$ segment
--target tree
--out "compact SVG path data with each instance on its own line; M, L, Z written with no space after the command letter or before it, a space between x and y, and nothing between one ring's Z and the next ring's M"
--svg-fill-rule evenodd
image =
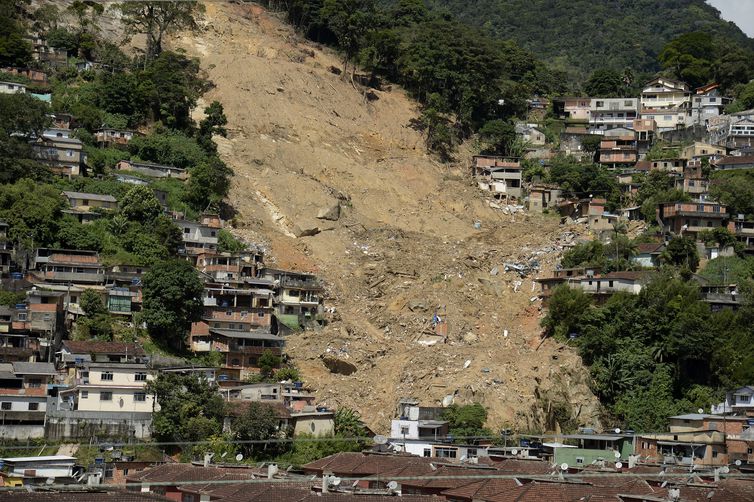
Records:
M286 431L280 430L280 420L274 408L265 403L257 402L250 402L246 410L233 421L232 428L239 440L244 441L265 441L286 438ZM269 457L279 452L280 446L274 443L259 445L244 443L242 448L248 456Z
M263 378L268 379L272 377L275 369L279 367L281 363L281 359L280 356L275 355L271 350L267 349L260 356L258 360L258 365L260 369L261 374Z
M345 438L363 438L366 433L363 422L358 412L350 408L340 407L335 411L334 422L334 430L336 435Z
M67 205L60 193L60 190L51 185L39 184L27 179L23 179L11 185L0 185L0 219L9 224L8 238L14 242L21 242L27 247L32 245L37 246L52 246L56 243L62 211Z
M479 130L480 139L488 145L484 150L483 153L499 155L512 155L511 148L516 138L515 127L508 121L497 119L486 122Z
M625 94L626 86L622 75L617 71L610 69L600 69L593 72L584 86L584 90L586 94L593 97L608 98L622 97Z
M40 180L48 177L50 173L46 167L32 159L32 151L28 141L32 137L38 137L41 133L51 122L49 115L49 108L47 104L27 94L0 94L0 183L10 183L22 178L28 178Z
M584 318L588 315L592 305L592 301L590 296L579 289L572 289L567 285L561 285L555 289L550 299L547 314L542 320L541 324L547 330L548 334L564 338L573 333L579 334L584 325Z
M169 260L155 264L143 277L143 317L151 334L157 341L164 342L175 347L180 347L191 322L199 320L201 316L203 285L195 269L186 260Z
M427 104L423 107L419 118L412 121L413 127L425 133L425 142L427 150L438 154L443 161L447 161L452 158L452 154L455 149L456 137L450 125L450 121L442 111L447 107L442 97L438 94L434 93L427 98Z
M754 215L754 173L747 171L742 171L724 172L720 171L713 173L710 177L710 184L709 191L712 198L728 207L730 213L735 214Z
M22 23L20 13L17 7L22 4L11 0L0 0L0 67L13 66L18 66L25 67L32 59L32 48L30 43L25 39L26 31Z
M171 166L184 169L189 169L206 162L208 158L207 153L191 138L183 133L175 131L167 131L163 128L154 133L147 136L133 138L129 143L128 147L132 158Z
M126 2L116 5L122 14L122 19L127 32L145 34L147 39L147 49L146 54L149 59L154 59L162 53L162 43L165 36L182 30L196 31L200 28L197 22L204 10L204 5L195 0L183 0L181 1L138 1Z
M490 431L483 427L487 419L487 411L480 403L472 403L474 404L460 406L456 405L452 405L443 412L443 418L449 422L449 433L453 436L459 438L462 443L474 443L479 440L473 438L490 435Z
M205 118L200 121L197 141L207 153L211 155L216 153L216 146L212 140L212 136L216 134L226 138L227 132L225 127L227 124L227 119L224 113L222 104L217 101L213 101L209 106L205 108Z
M107 312L100 293L92 289L85 289L79 301L79 305L87 316L93 316L99 314L103 314Z
M688 237L678 236L670 240L665 249L661 254L661 259L666 263L679 267L686 267L692 272L696 271L699 264L699 258L694 239Z
M343 70L345 76L349 63L358 52L365 36L373 27L375 5L374 0L325 0L319 14L325 19L330 30L335 34L339 46L344 53ZM355 65L353 71L355 72Z
M147 391L154 396L159 409L154 409L152 427L155 438L160 441L202 441L221 433L223 420L225 416L225 404L217 390L204 379L193 375L181 375L174 373L159 373L155 379L148 382Z
M218 233L218 252L238 253L247 249L247 245L242 241L234 237L232 233L225 229L220 229Z
M134 185L126 194L120 202L120 213L129 220L146 223L152 223L162 212L162 207L150 187L143 185Z
M212 156L209 160L198 165L191 170L189 179L184 194L184 200L189 206L198 211L204 211L210 208L216 208L228 194L230 187L231 178L233 174L232 170L221 160L217 157Z

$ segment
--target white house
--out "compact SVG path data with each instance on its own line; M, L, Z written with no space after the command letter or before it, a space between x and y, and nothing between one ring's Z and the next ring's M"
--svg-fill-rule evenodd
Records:
M146 392L146 383L154 378L148 371L145 364L121 363L92 363L84 363L76 368L75 387L60 392L59 397L60 403L58 408L73 410L95 412L122 412L151 413L153 409L154 396Z
M8 82L2 81L0 84L0 93L7 94L26 93L27 86L23 84L15 82Z

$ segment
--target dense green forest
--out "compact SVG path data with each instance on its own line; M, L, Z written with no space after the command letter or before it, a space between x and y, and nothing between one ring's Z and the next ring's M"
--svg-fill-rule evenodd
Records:
M726 45L738 45L748 49L754 48L754 43L734 24L720 19L718 11L703 0L617 0L607 1L575 0L562 1L544 0L431 0L431 5L437 10L504 40L512 40L559 69L567 71L574 77L585 77L598 68L624 69L631 68L638 73L653 73L660 69L658 58L665 44L684 33L702 31L724 41Z

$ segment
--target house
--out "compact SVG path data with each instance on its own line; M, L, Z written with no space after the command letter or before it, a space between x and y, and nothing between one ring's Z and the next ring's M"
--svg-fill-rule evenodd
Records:
M14 320L17 316L19 311L18 307L12 307L0 306L0 362L6 363L10 363L18 361L23 362L34 361L36 352L38 349L38 340L23 333L18 333L12 332L12 328Z
M0 220L0 276L6 276L11 271L13 244L8 239L8 231L10 227L6 222Z
M191 257L195 258L199 254L210 252L214 252L217 250L218 236L218 227L211 227L200 223L187 220L178 220L174 222L182 231L185 253Z
M637 147L641 159L646 154L654 143L657 130L657 125L654 119L642 118L638 118L633 121L631 128L636 132Z
M224 386L219 389L220 392L227 401L277 402L281 403L290 410L295 412L302 411L307 407L314 406L315 396L303 389L301 382L294 383L270 383L248 384L237 386Z
M722 115L726 106L732 102L732 98L721 96L719 84L713 83L696 89L691 101L691 116L694 124L705 125L710 118Z
M235 480L249 480L259 477L267 477L259 469L243 465L231 467L219 467L209 466L205 467L188 463L168 463L142 470L136 473L129 473L126 478L127 493L136 493L161 495L174 502L186 502L191 501L198 502L222 500L219 494L212 497L206 494L193 494L193 492L213 486L218 487L230 487L229 482ZM253 490L256 485L246 482L243 486L245 493ZM209 485L196 484L196 481L205 481ZM210 485L211 481L219 481L223 484ZM250 496L247 500L253 500Z
M117 210L117 201L113 196L89 193L63 191L62 195L67 198L72 210L63 211L78 219L80 223L88 223L97 219L101 216L101 211L113 210Z
M35 334L45 338L45 356L50 339L62 334L64 326L64 319L65 309L63 301L64 297L61 292L47 291L34 288L28 292L24 303L16 306L16 316L12 324L12 331L19 333Z
M523 141L532 146L543 146L546 142L546 138L544 133L537 124L523 123L517 123L515 126L515 131L523 140Z
M113 196L89 193L65 191L61 193L68 201L71 208L77 211L86 212L96 209L115 210L117 209L117 201Z
M562 192L560 188L554 185L536 184L530 187L528 199L528 210L535 213L541 213L555 206L562 201Z
M0 93L5 94L24 94L27 90L27 86L24 84L16 82L10 82L0 81Z
M682 82L664 77L658 77L645 84L641 94L641 110L642 118L647 118L644 110L672 110L690 106L691 94L687 85ZM662 127L659 122L657 126Z
M661 243L641 243L637 245L637 253L630 258L630 261L644 268L654 268L660 265L660 256L665 247L665 243L659 242Z
M100 362L82 362L70 370L72 387L58 392L57 398L48 412L45 427L45 437L52 439L81 438L96 435L100 437L129 437L145 439L150 437L152 411L155 405L153 396L147 392L147 382L154 378L145 365L136 363Z
M589 122L590 117L591 105L592 99L587 97L562 97L553 100L554 114L561 119L565 119L570 122Z
M48 78L46 73L37 69L17 67L4 67L1 71L13 75L23 77L29 79L32 83L39 84L48 84Z
M605 299L616 293L638 294L652 275L645 271L618 271L604 274L596 274L590 278L590 276L582 277L572 281L568 281L568 285L573 289L580 289L586 293L596 296L600 299Z
M273 289L236 289L223 287L206 287L203 294L203 307L202 322L212 329L250 332L261 329L269 331L272 325L273 303Z
M418 400L411 398L403 398L398 401L396 416L391 422L390 441L395 451L408 453L419 456L426 456L427 449L431 453L433 444L446 438L449 431L448 421L443 420L443 414L446 410L440 407L421 407Z
M737 215L728 222L728 230L736 236L737 240L743 243L745 247L744 250L748 253L754 252L754 222L745 220L745 215L740 214Z
M749 417L754 417L754 386L744 386L727 392L726 397L724 402L717 405L713 405L711 411L712 415L726 415L731 414Z
M657 132L660 133L684 128L688 126L690 121L690 111L684 108L670 109L644 108L641 113L641 118L649 120L654 120L657 126Z
M7 440L22 440L30 438L44 438L44 427L48 396L48 388L50 388L56 373L53 365L49 363L29 362L0 363L0 421L2 425L0 429L0 438Z
M648 161L650 166L650 170L659 170L672 173L678 174L682 174L685 167L687 163L685 158L666 158L664 159L660 159Z
M689 161L683 169L683 177L675 179L675 188L689 194L694 198L702 200L706 200L709 190L710 182L708 178L704 173L701 160L695 159Z
M236 329L222 329L210 327L206 322L193 323L189 338L189 347L192 352L198 353L217 352L221 354L223 360L217 376L218 381L239 381L251 375L259 374L259 357L263 354L268 352L276 356L281 357L285 339L271 333L266 329L259 329L251 331L244 331Z
M520 162L516 159L509 159L504 157L475 155L473 158L472 171L480 189L493 192L497 198L504 195L506 198L513 197L519 199L522 197L522 168Z
M595 98L591 100L590 108L589 125L590 134L603 134L608 130L616 128L631 128L634 120L638 118L639 114L639 100L636 98Z
M22 485L44 485L47 480L51 479L58 483L74 483L74 468L77 460L74 456L56 455L50 456L22 457L12 457L0 458L0 462L2 466L2 476L5 480L7 485L15 486Z
M726 309L730 309L735 310L744 304L744 300L738 291L737 284L700 284L700 296L702 301L709 304L712 311L717 312Z
M572 282L579 282L584 277L593 277L601 270L597 267L578 267L576 268L558 268L553 272L553 276L533 279L535 282L540 284L541 290L538 296L544 302L542 304L546 306L549 299L556 288L561 285Z
M600 142L599 151L599 163L613 169L621 167L629 167L636 163L638 159L638 153L635 133L632 130L630 134L614 135L607 136ZM614 129L611 131L616 131L619 129Z
M45 38L37 34L33 34L26 38L28 38L32 45L32 56L35 62L36 61L55 68L61 68L67 66L68 55L66 49L53 47L48 44Z
M569 466L576 468L597 465L602 467L613 466L618 462L627 461L634 451L632 435L609 433L611 434L577 434L562 436L565 441L578 444L575 448L554 448L553 462L558 465L565 463Z
M259 270L259 277L273 282L275 309L275 317L273 321L273 329L277 332L286 332L287 328L295 331L310 324L321 324L324 320L324 287L317 277L312 274L276 269L266 267Z
M126 145L136 136L143 135L136 131L105 127L101 128L96 130L94 135L96 143L102 146L115 145L121 146Z
M44 135L31 143L32 152L36 160L46 165L53 173L70 178L81 174L81 166L86 162L86 157L83 151L83 144L79 139L64 136L56 137L50 137Z
M595 137L599 138L599 136L590 134L587 128L581 127L575 127L571 126L566 128L560 135L560 144L559 151L564 154L573 156L580 160L582 160L587 157L591 158L595 152L585 150L583 144L585 140Z
M99 255L96 251L76 250L65 250L40 248L36 250L35 263L35 274L45 281L56 283L95 284L103 284L105 280L105 271L99 260Z
M744 156L725 156L711 161L710 164L716 170L750 169L754 168L754 155L748 155Z
M135 343L90 340L86 341L64 340L60 349L56 354L56 360L59 368L68 368L70 377L74 378L73 370L75 366L91 362L128 364L126 363L142 364L147 361L147 356L142 347Z
M752 145L754 138L754 118L743 117L745 118L733 118L730 122L728 134L726 139L728 146L735 148L739 148Z
M692 202L672 202L659 204L657 208L657 220L662 223L663 232L671 232L677 235L688 234L694 235L703 230L723 226L728 217L726 206L712 202L696 201Z
M129 160L120 160L115 166L115 170L122 171L130 171L157 178L170 178L187 179L188 175L186 169L146 162L140 162Z
M687 160L720 157L727 155L728 149L722 146L715 145L708 143L696 141L694 143L683 148L681 151L680 157Z
M232 284L238 286L243 285L266 288L272 288L272 281L257 278L264 256L262 252L249 250L234 254L228 253L202 252L197 255L196 267L199 271L208 276L218 284Z

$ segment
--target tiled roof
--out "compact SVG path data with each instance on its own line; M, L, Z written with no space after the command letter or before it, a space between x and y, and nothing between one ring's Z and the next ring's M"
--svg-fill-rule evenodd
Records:
M347 476L370 476L414 465L417 473L424 474L432 471L430 464L438 465L444 463L438 459L418 457L411 455L358 453L349 452L335 454L305 465L302 467L308 473L328 473Z
M71 254L55 253L50 256L48 261L56 263L65 263L88 264L99 264L99 259L97 255L83 254Z
M743 165L754 164L754 158L753 154L748 156L726 156L712 162L717 165Z
M7 491L5 492L0 492L0 502L169 502L170 499L150 493L141 493L121 491L73 491L51 492L33 492Z
M117 202L116 198L110 195L106 195L91 193L76 192L68 191L64 191L63 193L67 198L72 199L81 199L94 200L108 202Z
M12 362L14 373L19 374L48 375L56 375L55 364L43 362Z
M69 353L90 354L127 354L137 356L144 356L145 353L142 347L134 343L99 341L84 341L65 340L62 345Z
M639 254L647 254L659 252L665 245L662 243L641 243L637 245L637 250Z

